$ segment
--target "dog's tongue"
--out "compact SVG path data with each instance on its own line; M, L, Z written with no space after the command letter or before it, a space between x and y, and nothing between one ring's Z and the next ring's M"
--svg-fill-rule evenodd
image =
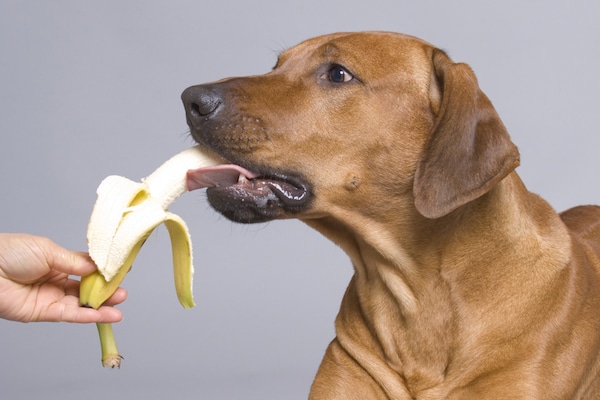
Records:
M204 188L230 186L237 183L241 174L248 179L256 178L258 175L242 167L231 164L219 164L219 165L191 170L187 171L187 180L186 182L188 191Z

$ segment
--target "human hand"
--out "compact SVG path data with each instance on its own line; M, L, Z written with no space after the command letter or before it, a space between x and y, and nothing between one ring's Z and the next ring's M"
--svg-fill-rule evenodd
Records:
M122 319L122 313L111 306L124 302L128 293L120 287L107 302L97 310L80 307L78 295L79 291L79 281L68 277L69 275L84 276L93 272L97 268L87 253L68 251L47 238L25 234L14 234L0 233L0 318L24 322L40 321L90 323L99 322L108 323L117 322Z

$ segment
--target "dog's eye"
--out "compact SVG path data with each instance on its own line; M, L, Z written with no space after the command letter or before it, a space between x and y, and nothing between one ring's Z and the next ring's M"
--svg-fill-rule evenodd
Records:
M343 83L351 81L353 77L346 69L338 65L333 65L330 69L328 73L328 80L334 83Z

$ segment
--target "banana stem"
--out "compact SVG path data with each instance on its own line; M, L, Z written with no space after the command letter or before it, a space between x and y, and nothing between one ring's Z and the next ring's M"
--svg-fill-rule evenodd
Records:
M106 323L98 323L96 324L98 331L101 345L102 357L102 363L103 367L108 367L113 368L115 367L120 368L120 364L123 357L119 354L113 332L112 328L112 324Z

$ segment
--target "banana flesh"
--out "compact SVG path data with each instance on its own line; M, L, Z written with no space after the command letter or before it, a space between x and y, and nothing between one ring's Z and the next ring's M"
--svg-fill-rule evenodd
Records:
M221 164L223 160L194 146L185 150L168 160L149 176L140 182L136 182L121 176L112 175L103 180L97 190L98 197L91 214L87 232L87 238L90 256L97 265L98 270L82 279L80 287L80 304L87 307L98 308L113 294L129 271L137 255L147 238L157 226L164 223L170 235L172 252L175 288L179 302L186 308L194 307L192 279L193 275L192 243L187 225L183 219L167 210L168 206L187 191L186 174L188 170ZM103 366L111 367L120 366L121 357L118 353L110 324L98 324L98 330L101 342Z

